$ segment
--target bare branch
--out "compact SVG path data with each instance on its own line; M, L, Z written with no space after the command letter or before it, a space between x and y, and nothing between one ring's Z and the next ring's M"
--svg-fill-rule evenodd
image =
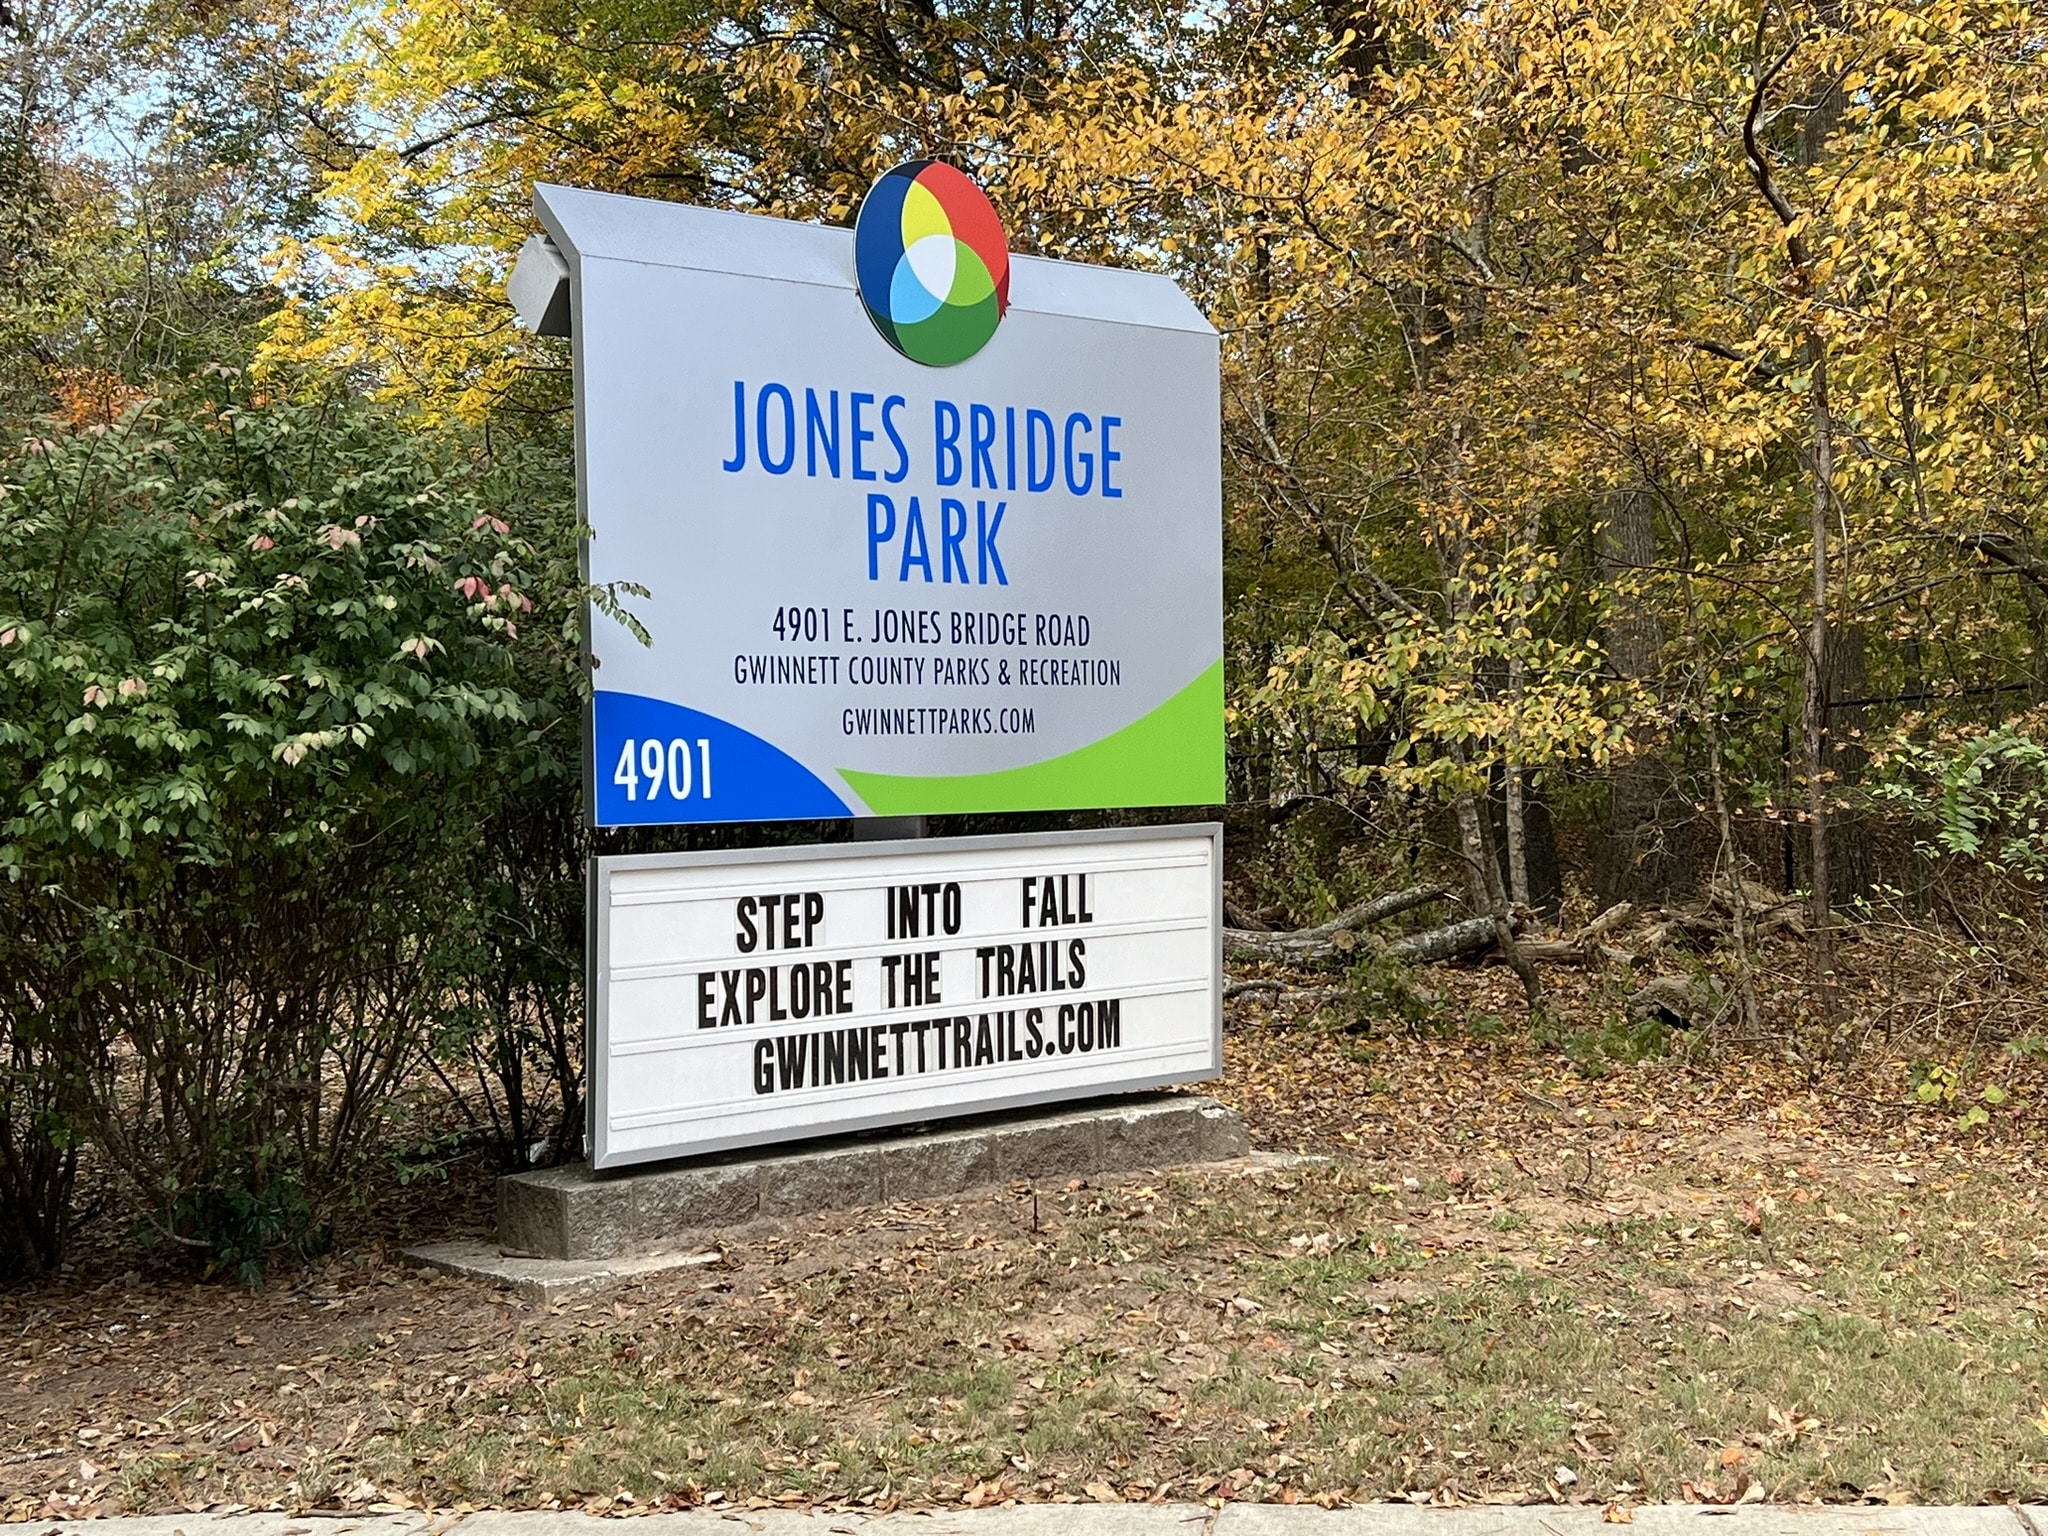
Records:
M1382 610L1374 606L1350 579L1354 573L1364 578L1386 605L1417 621L1427 619L1422 610L1399 592L1371 565L1354 557L1347 560L1338 547L1318 499L1304 485L1264 421L1251 422L1264 450L1257 458L1275 474L1282 499L1308 524L1335 568L1341 586L1356 607L1374 624L1384 628L1386 623Z
M1804 33L1796 34L1774 62L1759 74L1743 120L1742 136L1746 159L1758 189L1788 232L1788 250L1803 279L1810 265L1810 254L1803 238L1796 230L1799 215L1778 185L1760 142L1757 130L1768 90L1804 42ZM1767 3L1760 9L1754 48L1760 58L1769 12Z

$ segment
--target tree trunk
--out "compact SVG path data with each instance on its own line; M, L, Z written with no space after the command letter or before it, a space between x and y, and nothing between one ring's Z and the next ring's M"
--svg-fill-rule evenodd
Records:
M1870 756L1860 737L1868 710L1857 702L1868 693L1867 631L1855 624L1838 627L1831 636L1828 675L1828 764L1832 790L1828 831L1831 893L1836 901L1868 896L1877 884L1876 856L1868 817L1844 802L1844 793L1858 782Z
M1527 909L1530 903L1526 840L1526 823L1523 793L1524 789L1519 723L1524 701L1525 660L1517 650L1509 659L1507 669L1507 692L1511 710L1510 737L1503 773L1504 781L1503 810L1509 898L1516 905ZM1528 601L1526 583L1521 594L1523 605Z
M1522 770L1520 787L1522 856L1527 893L1519 898L1514 894L1512 861L1508 856L1508 776L1504 765L1499 792L1488 795L1496 847L1502 851L1501 876L1510 898L1545 916L1555 915L1561 906L1563 893L1555 830L1545 797L1532 781L1527 769Z
M1525 700L1526 659L1518 647L1511 652L1508 664L1508 695L1511 707L1510 736L1505 765L1504 813L1509 895L1515 904L1526 909L1532 902L1527 853L1527 824L1524 797L1523 756L1520 726ZM1517 592L1516 630L1526 630L1533 596L1530 582L1524 579ZM1531 512L1523 532L1524 552L1536 547L1540 531L1535 513Z
M1834 1002L1828 979L1833 971L1829 931L1832 903L1828 857L1827 682L1829 632L1830 528L1834 513L1834 425L1830 401L1826 338L1819 330L1808 328L1804 350L1809 372L1810 431L1807 456L1811 474L1810 534L1812 561L1811 618L1805 643L1802 742L1811 866L1810 907L1814 963L1822 983L1824 1008L1832 1021ZM1742 125L1744 155L1758 191L1778 219L1800 299L1815 302L1816 263L1799 214L1773 175L1761 132L1767 96L1777 76L1789 64L1809 34L1799 32L1767 68L1760 68ZM1830 119L1825 111L1815 113L1811 132L1802 140L1801 153L1809 162L1820 157ZM1767 5L1757 14L1756 49L1759 66L1771 13Z
M1653 906L1692 895L1695 875L1671 833L1671 823L1689 820L1690 812L1648 728L1632 730L1624 752L1608 771L1608 819L1596 845L1595 887L1600 906L1624 900ZM1601 554L1603 571L1615 595L1605 638L1610 663L1620 679L1639 682L1657 677L1665 638L1662 622L1640 587L1658 560L1655 510L1649 489L1637 483L1611 492L1605 499Z
M1519 763L1511 760L1506 766L1505 805L1509 897L1516 906L1530 906L1530 888L1526 844L1526 823L1523 799L1523 774Z
M1492 919L1497 946L1522 983L1531 1011L1539 1010L1542 1005L1541 981L1532 963L1520 951L1514 937L1512 916L1500 877L1489 824L1476 793L1468 790L1455 794L1454 808L1469 874L1475 907Z
M1829 859L1828 710L1827 668L1830 632L1829 603L1831 521L1833 514L1833 420L1828 398L1826 345L1818 335L1809 335L1806 353L1812 374L1812 484L1810 531L1812 560L1811 617L1804 659L1804 691L1802 728L1810 854L1810 920L1817 938L1829 927L1832 913L1832 888Z
M1529 890L1528 901L1534 911L1553 917L1560 911L1564 893L1554 824L1547 799L1534 785L1525 781L1523 792L1524 814L1524 848Z

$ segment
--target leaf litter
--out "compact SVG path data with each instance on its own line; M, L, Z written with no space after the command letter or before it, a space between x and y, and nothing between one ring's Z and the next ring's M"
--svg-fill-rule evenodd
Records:
M111 1270L0 1299L0 1512L10 1519L228 1509L578 1508L615 1515L678 1507L984 1505L1015 1500L1558 1501L1590 1504L1617 1522L1644 1500L1998 1500L2048 1491L2048 1385L2036 1328L2048 1290L2048 1228L2035 1149L2020 1114L1971 1135L1913 1105L1899 1062L1817 1089L1791 1064L1638 1062L1591 1078L1522 1040L1341 1036L1282 1009L1250 1008L1234 1025L1221 1095L1242 1109L1266 1160L762 1223L724 1233L698 1264L554 1306L407 1267L371 1238L260 1293Z

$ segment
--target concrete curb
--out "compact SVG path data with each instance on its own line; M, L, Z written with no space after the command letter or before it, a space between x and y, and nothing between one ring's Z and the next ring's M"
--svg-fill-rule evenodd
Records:
M1601 1536L1615 1536L1598 1506L1474 1506L1445 1510L1389 1503L1326 1510L1310 1505L1230 1504L1217 1511L1200 1504L1027 1504L974 1510L951 1508L881 1514L788 1509L701 1509L602 1521L579 1511L297 1515L263 1512L110 1518L91 1521L93 1536L607 1536L1011 1536ZM2048 1536L2048 1506L1749 1506L1645 1505L1632 1510L1632 1525L1645 1536ZM23 1531L65 1530L85 1522L22 1522Z

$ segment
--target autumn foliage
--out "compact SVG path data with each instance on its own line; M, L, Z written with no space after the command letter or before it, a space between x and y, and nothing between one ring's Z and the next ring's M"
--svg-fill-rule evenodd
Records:
M575 1080L577 613L565 347L518 331L501 289L542 179L846 225L875 174L912 154L953 158L987 185L1018 250L1171 273L1223 333L1231 817L1247 895L1283 924L1329 916L1344 878L1459 883L1538 1006L1544 989L1515 932L1627 900L1705 946L1670 963L1724 987L1740 1029L1823 1066L1876 1027L1838 977L1859 924L1940 929L1974 957L2017 939L2048 866L2048 520L2042 513L2048 425L2048 75L2040 7L2009 0L1645 0L1561 9L1401 0L1235 0L1203 6L731 1L409 0L156 9L139 1L92 14L59 4L22 23L0 145L0 378L17 430L0 469L0 874L17 951L0 972L0 1178L65 1182L85 1145L118 1164L120 1117L101 1087L54 1102L51 1020L95 998L93 1032L72 1061L151 1059L150 1032L196 986L231 1049L189 1079L261 1112L184 1146L152 1139L129 1175L157 1227L220 1258L219 1230L313 1230L286 1201L234 1215L241 1196L344 1166L321 1081L373 1098L409 1074L436 1073L510 1158L565 1153ZM390 1047L301 1032L295 1058L257 1062L236 1030L278 1004L336 1018L305 977L332 949L249 948L289 868L385 958L348 1016ZM1762 916L1798 901L1798 977L1756 988ZM1304 806L1345 817L1308 875L1289 871ZM385 993L439 933L432 1009ZM1677 909L1734 890L1709 942ZM47 1263L63 1225L16 1248Z

